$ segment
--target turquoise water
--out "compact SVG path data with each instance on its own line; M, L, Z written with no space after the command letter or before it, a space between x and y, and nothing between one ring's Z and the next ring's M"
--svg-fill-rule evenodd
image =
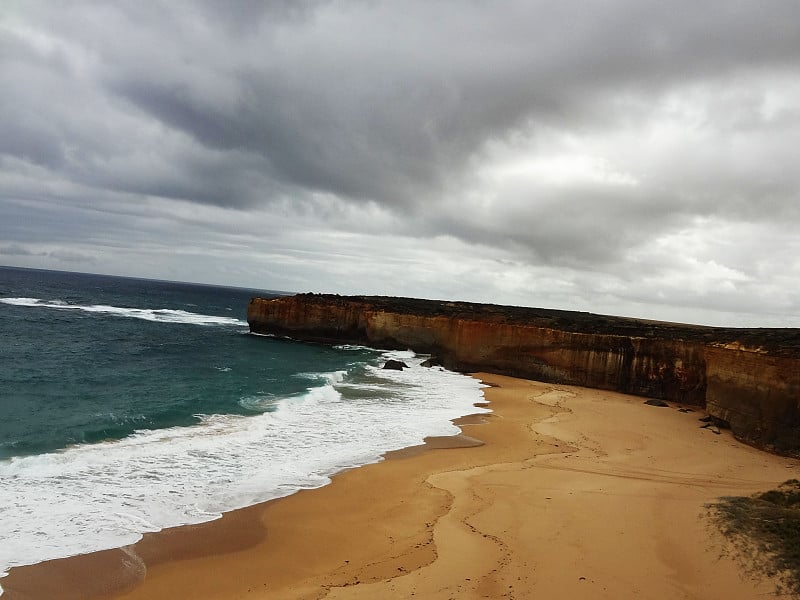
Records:
M276 295L270 292L54 272L5 269L0 270L0 330L4 339L0 347L0 415L0 457L59 450L73 444L125 438L137 430L198 424L200 414L246 414L269 409L268 398L295 395L305 391L317 372L337 371L354 361L367 361L377 354L366 350L346 353L320 345L292 344L247 335L246 306L252 295Z
M132 543L144 532L216 518L222 512L327 483L333 472L378 460L383 452L419 443L427 436L458 433L450 419L484 410L473 406L483 398L479 382L458 374L418 366L422 359L409 352L387 352L361 347L308 344L249 334L245 310L252 295L273 296L276 292L0 267L0 560L0 573L12 566ZM403 359L414 368L400 372L381 370L382 362L391 357Z

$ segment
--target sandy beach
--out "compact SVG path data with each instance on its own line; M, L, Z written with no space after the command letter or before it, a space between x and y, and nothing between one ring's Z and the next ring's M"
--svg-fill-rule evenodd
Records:
M699 427L700 411L680 412L675 404L667 408L644 405L644 399L612 392L541 383L488 374L474 375L492 386L485 393L494 414L462 419L462 437L431 440L428 446L395 453L382 462L341 473L330 485L232 513L215 522L150 534L133 547L15 569L2 583L10 600L47 598L200 599L498 598L698 598L750 599L773 592L772 582L747 579L733 559L721 556L726 544L703 517L705 504L723 495L749 495L797 476L798 461L768 454L741 444L724 430L719 435Z

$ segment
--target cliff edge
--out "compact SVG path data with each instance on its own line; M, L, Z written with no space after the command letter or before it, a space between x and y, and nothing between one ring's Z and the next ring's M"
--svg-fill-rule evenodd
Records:
M707 327L565 311L403 298L302 294L271 299L253 297L247 309L250 331L324 343L354 343L389 349L407 349L435 355L450 369L464 372L483 371L545 381L605 389L701 406L720 422L729 426L738 439L762 448L787 454L800 455L800 329L751 329Z

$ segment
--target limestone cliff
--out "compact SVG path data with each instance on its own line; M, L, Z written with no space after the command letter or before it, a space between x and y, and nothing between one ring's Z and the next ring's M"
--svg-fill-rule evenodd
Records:
M704 406L711 415L730 426L737 437L755 445L785 453L800 454L800 329L742 329L716 328L595 315L589 313L385 297L349 297L303 294L272 299L252 298L247 312L251 331L325 343L358 343L380 348L409 349L438 356L448 368L465 372L480 370L552 382L579 385Z

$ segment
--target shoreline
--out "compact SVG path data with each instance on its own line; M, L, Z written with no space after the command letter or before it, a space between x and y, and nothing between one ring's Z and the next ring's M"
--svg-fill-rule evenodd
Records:
M746 495L773 487L796 474L797 461L756 450L734 440L728 431L718 436L697 427L699 413L643 405L643 399L607 391L548 384L488 374L474 375L491 386L483 391L494 412L456 420L463 434L386 454L386 460L341 472L328 485L231 512L214 521L150 533L134 546L15 568L2 581L6 598L112 598L123 600L175 598L300 598L441 597L527 597L535 593L550 597L623 597L636 588L639 597L709 597L746 598L771 590L770 584L740 580L738 567L730 558L718 558L724 544L710 535L700 517L703 505L721 495Z
M8 576L0 578L0 598L13 600L19 596L27 600L60 598L58 600L104 600L117 598L140 585L148 569L166 562L191 559L243 551L264 541L266 529L261 522L260 513L265 507L300 494L312 492L328 487L339 477L349 472L380 464L389 460L401 460L419 455L433 449L468 448L483 445L483 441L464 435L461 425L482 424L491 413L470 413L449 421L462 430L454 435L429 436L420 444L385 452L376 461L346 468L331 475L329 483L316 487L296 490L287 495L224 512L215 519L198 523L178 525L151 532L143 532L141 539L130 545L100 550L13 567L8 570ZM472 404L476 408L487 408L490 403L483 401Z

